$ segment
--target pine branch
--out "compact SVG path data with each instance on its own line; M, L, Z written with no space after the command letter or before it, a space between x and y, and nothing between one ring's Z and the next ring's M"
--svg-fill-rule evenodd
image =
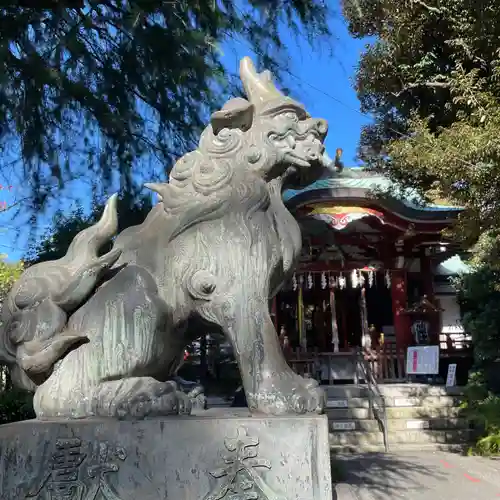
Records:
M391 92L392 96L399 97L403 94L415 89L419 88L442 89L450 89L450 83L448 82L426 81L428 82L419 82L405 85L399 92Z

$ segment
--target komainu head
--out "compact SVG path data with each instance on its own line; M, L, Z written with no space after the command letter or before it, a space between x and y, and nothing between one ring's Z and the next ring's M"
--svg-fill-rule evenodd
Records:
M282 94L274 85L269 71L258 74L249 58L243 58L240 67L240 75L248 100L237 98L229 101L222 109L212 114L210 132L215 138L236 128L244 134L244 148L242 160L246 161L247 168L267 180L286 174L286 178L307 181L318 174L318 167L322 166L324 148L323 144L328 128L325 120L311 118L302 105L294 100Z
M148 186L160 194L166 211L183 212L202 204L209 213L224 200L235 199L236 193L248 192L273 180L283 185L303 185L315 180L329 161L325 160L323 143L328 128L325 120L312 118L301 104L281 93L272 82L272 76L268 70L258 74L250 58L244 58L240 65L240 76L247 99L235 98L228 101L222 109L212 114L210 123L203 133L197 149L181 158L171 170L169 184L149 184ZM244 185L246 189L239 189Z

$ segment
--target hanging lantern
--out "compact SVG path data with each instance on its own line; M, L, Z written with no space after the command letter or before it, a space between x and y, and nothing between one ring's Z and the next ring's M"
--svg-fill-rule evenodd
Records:
M359 285L359 279L358 274L356 270L353 270L351 274L351 284L353 288L357 288Z
M296 275L294 272L292 279L292 287L295 292L297 289L297 285L298 287Z
M298 279L298 283L301 290L303 288L304 280L304 276L301 274L300 274Z
M307 277L307 286L309 290L313 288L313 278L311 273L309 273Z
M374 282L375 275L373 271L369 271L368 274L368 282L370 289L373 286Z
M328 280L328 284L330 289L332 289L336 287L337 283L336 277L335 276L330 274Z
M326 275L325 272L322 272L321 275L321 285L322 289L326 289L327 285Z
M347 281L345 277L344 277L342 273L341 273L338 279L338 285L340 289L344 289L346 287L346 283Z
M390 288L391 286L391 276L389 271L387 270L385 273L385 283L387 288Z

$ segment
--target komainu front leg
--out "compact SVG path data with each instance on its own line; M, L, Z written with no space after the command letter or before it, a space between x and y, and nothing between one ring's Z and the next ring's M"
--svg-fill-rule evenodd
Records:
M149 377L134 377L121 380L104 382L95 389L92 402L92 413L96 416L113 417L121 419L128 418L140 418L181 414L190 414L192 405L190 396L179 390L176 383L172 381L161 382Z
M325 407L325 395L323 391L316 380L303 378L302 376L296 374L289 368L279 373L276 372L269 376L263 378L262 382L255 393L247 393L248 405L250 409L267 414L279 415L313 413L322 414Z
M245 303L248 309L239 309L238 314L234 314L235 321L226 322L226 333L233 344L242 377L249 408L254 411L266 414L283 415L287 414L322 413L325 407L325 395L316 380L303 378L291 369L285 359L273 324L269 313L267 300L251 299L246 298Z
M207 402L204 391L204 387L196 382L188 381L184 379L177 375L172 378L172 381L176 383L181 391L185 393L190 400L192 405L192 408L198 410L205 410L207 407Z

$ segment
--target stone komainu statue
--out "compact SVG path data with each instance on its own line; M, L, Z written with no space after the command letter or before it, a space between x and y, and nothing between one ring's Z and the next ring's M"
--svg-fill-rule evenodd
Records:
M110 197L100 221L77 235L63 258L29 267L13 287L3 307L0 360L9 364L14 382L35 392L34 403L38 418L106 416L137 417L189 412L190 400L171 380L181 360L185 346L205 332L222 331L233 344L250 410L267 414L322 412L325 398L317 383L294 373L285 362L269 312L269 301L292 271L302 246L299 226L282 202L283 186L300 186L312 181L321 173L327 122L311 118L302 105L278 92L268 71L258 74L247 57L241 61L240 75L248 99L234 98L212 116L196 150L179 159L171 172L169 183L146 184L161 197L142 224L119 233L110 252L99 256L99 248L117 232L116 197Z

